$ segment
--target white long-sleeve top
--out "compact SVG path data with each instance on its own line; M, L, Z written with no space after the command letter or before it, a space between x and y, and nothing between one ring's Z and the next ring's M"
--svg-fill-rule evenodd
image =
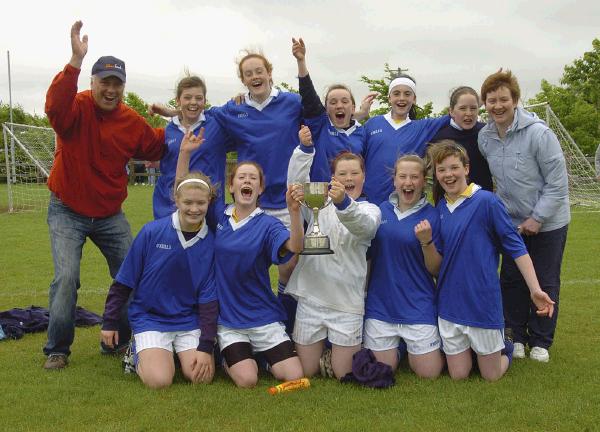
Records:
M319 212L319 225L321 232L329 236L330 246L334 253L330 255L301 255L287 285L286 293L298 298L306 298L321 305L344 312L364 315L365 288L367 270L366 251L375 235L381 221L381 212L377 206L366 201L355 201L348 197L339 205L330 205ZM314 153L300 148L295 149L289 163L288 178L289 183L308 181L310 169ZM303 218L309 223L308 232L312 232L313 220L312 211L302 207Z

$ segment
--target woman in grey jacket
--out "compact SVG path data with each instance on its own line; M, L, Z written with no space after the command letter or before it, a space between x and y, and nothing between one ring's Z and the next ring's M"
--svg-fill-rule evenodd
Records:
M484 80L481 95L489 116L489 122L479 133L478 142L481 153L487 160L496 184L496 192L504 203L513 222L522 236L532 259L541 286L556 304L552 319L537 316L525 283L512 259L504 254L501 273L505 326L511 329L515 345L514 358L525 358L525 346L531 347L530 358L544 362L549 361L548 349L552 345L558 313L561 265L570 217L567 170L563 153L558 140L549 127L535 115L517 106L520 96L520 89L516 78L507 69L504 73L501 69Z

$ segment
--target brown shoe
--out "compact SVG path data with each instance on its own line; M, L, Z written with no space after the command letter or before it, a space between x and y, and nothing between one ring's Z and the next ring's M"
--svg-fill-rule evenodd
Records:
M44 364L43 368L49 370L62 369L66 367L68 363L68 359L66 355L62 354L50 354Z

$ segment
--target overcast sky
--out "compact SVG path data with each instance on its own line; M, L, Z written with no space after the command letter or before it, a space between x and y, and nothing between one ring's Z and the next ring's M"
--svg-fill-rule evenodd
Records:
M208 1L188 0L104 1L62 0L48 1L12 0L3 4L3 18L0 27L0 101L9 102L7 59L6 52L10 50L13 104L19 104L28 112L42 114L46 90L53 77L70 59L70 27L77 18L84 22L82 32L89 35L89 50L83 65L78 88L88 89L91 66L101 55L116 55L127 63L127 91L137 92L147 102L166 102L172 98L176 83L186 68L206 79L211 104L221 104L243 89L237 76L235 60L244 48L261 48L274 65L274 83L285 82L297 86L296 63L291 54L291 38L302 36L306 43L308 67L320 95L328 84L339 82L349 85L360 100L368 88L358 80L362 74L375 78L382 78L384 63L408 69L418 82L417 97L420 104L432 101L437 112L446 106L450 88L467 84L478 90L484 78L501 67L510 68L519 79L524 99L535 95L543 78L557 84L565 66L591 49L592 39L600 37L600 0L569 1L474 1L398 0L392 1L316 0Z

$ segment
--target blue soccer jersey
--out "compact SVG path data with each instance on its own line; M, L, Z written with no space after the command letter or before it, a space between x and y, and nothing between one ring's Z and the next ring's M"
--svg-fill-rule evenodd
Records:
M483 190L477 190L474 194L460 203L450 211L447 205L446 199L441 199L437 206L440 216L443 259L438 279L438 315L445 320L458 324L491 329L499 329L504 327L502 300L498 272L500 250L515 259L527 253L523 240L513 226L504 206L493 193Z
M439 118L414 120L396 129L390 122L389 116L375 116L367 122L364 127L365 142L363 150L363 156L365 160L366 176L364 191L370 202L378 205L387 200L394 189L393 182L393 175L394 165L399 156L412 153L424 157L427 144L440 128L449 123L450 116L443 116Z
M232 144L229 136L208 111L206 116L193 127L194 134L198 135L201 128L205 129L204 136L205 140L199 149L191 153L189 171L200 171L209 177L212 183L217 186L219 195L216 199L223 201L224 197L226 154ZM173 192L178 157L181 143L185 130L176 117L165 129L165 140L167 149L160 162L160 175L156 183L153 196L153 206L154 218L158 219L171 214L176 210L173 196Z
M437 325L436 296L434 281L425 265L422 247L414 232L414 226L426 218L432 226L433 238L435 246L440 244L439 219L437 210L427 203L423 203L419 210L401 219L397 215L391 202L387 201L380 205L382 216L382 222L372 243L370 252L372 258L370 278L367 294L365 318L372 318L386 322L400 324L422 324Z
M266 214L259 208L244 220L235 223L231 217L232 205L222 215L216 231L215 252L215 269L219 302L219 324L234 328L246 328L255 327L286 320L286 315L280 302L271 289L269 270L270 264L281 264L286 262L294 255L290 252L280 255L283 246L290 237L289 231L279 220Z
M326 112L316 117L304 120L305 125L310 128L315 150L315 155L310 172L310 180L316 182L321 182L330 181L332 176L331 167L331 163L338 154L343 151L349 151L356 154L362 154L364 137L364 128L357 122L347 130L342 130L335 127L331 122Z
M271 101L265 106L259 109L246 103L237 105L232 100L222 107L214 107L209 110L233 138L238 154L238 161L253 161L259 163L265 173L265 190L260 198L261 207L268 209L279 209L286 208L285 194L287 189L287 168L292 152L299 144L298 134L302 118L302 110L300 98L297 94L275 91Z
M146 224L137 235L116 277L116 281L133 289L133 296L129 308L129 318L134 334L146 331L185 331L199 328L197 305L215 301L217 297L214 273L214 236L205 224L195 237L186 241L179 227L178 213Z

